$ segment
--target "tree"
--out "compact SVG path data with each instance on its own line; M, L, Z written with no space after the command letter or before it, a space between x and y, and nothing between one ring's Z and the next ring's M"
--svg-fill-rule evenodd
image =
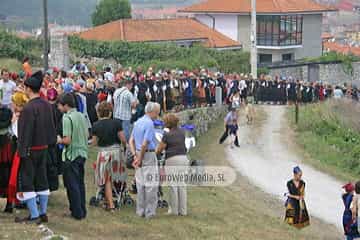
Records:
M131 17L131 6L129 0L101 0L97 6L96 5L96 9L92 15L92 20L93 26L96 26L120 19L132 18Z

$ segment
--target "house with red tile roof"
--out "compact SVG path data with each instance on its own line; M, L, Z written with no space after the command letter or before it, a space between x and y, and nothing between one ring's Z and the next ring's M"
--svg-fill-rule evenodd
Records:
M177 44L181 46L191 46L194 44L200 44L206 47L222 50L227 49L241 49L241 44L237 41L233 40L214 29L212 29L195 19L189 18L175 18L171 19L124 19L115 21L89 29L78 34L81 38L89 40L110 41L146 42L152 43L169 42Z
M335 52L346 55L352 55L360 57L360 47L355 47L348 45L346 45L335 42L328 41L323 43L324 45L324 52Z
M322 21L323 13L337 11L336 8L319 4L312 0L257 0L256 10L257 14L257 37L258 63L267 63L300 59L307 57L319 57L322 53ZM244 51L250 51L251 42L250 38L251 32L251 0L206 0L197 4L184 8L180 12L190 14L201 22L234 40L242 43Z
M322 33L321 37L323 41L327 41L334 38L334 35L331 34L327 32L323 32L325 33Z

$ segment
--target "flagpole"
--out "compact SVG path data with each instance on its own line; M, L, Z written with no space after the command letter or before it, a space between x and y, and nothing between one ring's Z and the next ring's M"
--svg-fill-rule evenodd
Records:
M47 0L43 0L43 5L44 23L44 71L47 71L49 66L48 64L49 64L48 54L49 52L49 41L48 36L49 38L48 31L48 13Z
M251 74L254 79L257 79L257 40L256 31L257 27L256 20L256 0L251 0L251 43Z

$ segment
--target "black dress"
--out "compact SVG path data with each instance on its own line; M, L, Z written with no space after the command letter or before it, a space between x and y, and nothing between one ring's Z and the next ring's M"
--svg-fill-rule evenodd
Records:
M95 107L98 101L96 93L92 92L94 93L85 93L86 100L87 106L87 112L92 126L98 119L97 116L96 108Z
M307 210L306 205L304 200L298 200L289 197L286 202L285 207L286 207L285 222L298 228L302 228L307 226L310 224L309 217ZM305 194L305 182L301 180L300 181L299 185L297 188L293 180L291 180L287 182L287 186L289 193L289 194L297 196L304 196Z
M295 102L297 98L296 91L296 87L297 87L295 82L291 82L290 84L289 82L288 95L288 100L294 102Z

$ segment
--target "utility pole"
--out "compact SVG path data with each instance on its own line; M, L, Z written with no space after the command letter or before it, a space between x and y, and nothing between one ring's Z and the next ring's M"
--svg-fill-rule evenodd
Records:
M250 38L251 42L251 74L253 78L253 79L257 79L257 38L256 33L257 29L256 18L256 0L251 0L251 34Z
M47 0L43 0L43 4L44 22L44 58L44 71L47 71L49 66L48 64L49 64L48 54L49 50L49 45L48 22L48 13Z

